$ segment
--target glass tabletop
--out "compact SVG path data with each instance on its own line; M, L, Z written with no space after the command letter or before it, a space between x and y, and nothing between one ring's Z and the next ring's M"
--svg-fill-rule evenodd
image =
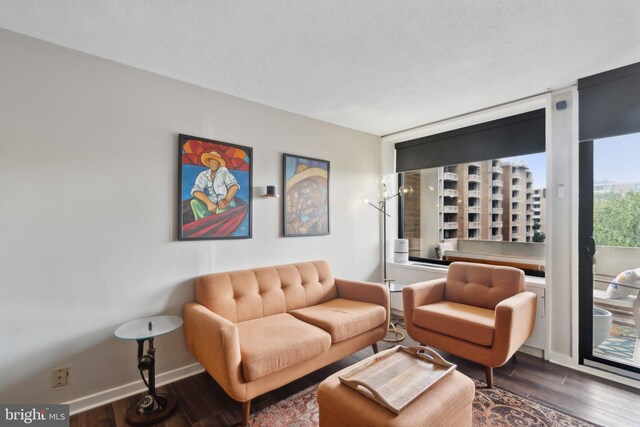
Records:
M390 292L393 293L400 293L406 285L402 285L395 282L395 279L384 279L384 285L388 287Z
M389 289L391 293L400 293L402 292L405 285L401 285L396 283L392 283L389 285Z
M151 338L171 332L181 327L183 323L183 319L179 316L167 315L160 315L140 319L129 322L117 328L115 332L115 336L121 339L136 340Z

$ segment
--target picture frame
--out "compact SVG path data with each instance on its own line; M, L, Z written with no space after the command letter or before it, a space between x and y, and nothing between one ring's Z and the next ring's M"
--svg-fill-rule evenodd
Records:
M329 188L330 178L330 161L286 153L283 153L283 237L321 236L330 234Z
M252 215L253 151L251 147L187 135L179 134L178 155L179 163L178 240L205 240L246 239L252 237Z

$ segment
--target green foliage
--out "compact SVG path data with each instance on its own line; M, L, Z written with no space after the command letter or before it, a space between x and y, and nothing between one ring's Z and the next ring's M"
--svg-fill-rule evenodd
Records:
M545 233L543 232L541 232L535 231L532 238L532 242L539 243L543 243L546 237Z
M633 247L640 247L640 192L630 191L622 194L618 193L599 195L595 195L594 200L593 236L597 245L606 246Z

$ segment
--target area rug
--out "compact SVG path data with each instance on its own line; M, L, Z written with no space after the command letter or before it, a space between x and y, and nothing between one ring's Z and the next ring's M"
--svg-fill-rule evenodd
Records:
M614 323L611 327L609 337L601 344L597 347L593 349L593 355L614 360L618 359L626 362L630 361L640 363L640 352L638 349L640 341L636 338L636 332L634 327L627 326Z
M498 387L490 389L482 388L486 385L479 380L474 380L476 387L475 397L473 403L473 427L490 426L521 426L540 427L549 426L592 427L596 425L559 411L529 398L525 398ZM258 412L252 416L249 423L250 427L315 427L319 425L319 417L316 394L318 385L314 385L288 398Z

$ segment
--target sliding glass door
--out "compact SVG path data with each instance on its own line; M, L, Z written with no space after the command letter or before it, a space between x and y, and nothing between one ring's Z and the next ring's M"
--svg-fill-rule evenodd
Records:
M640 378L640 305L638 293L640 286L640 162L640 133L580 142L580 186L579 193L580 205L579 316L579 346L581 363L620 373L635 378Z

